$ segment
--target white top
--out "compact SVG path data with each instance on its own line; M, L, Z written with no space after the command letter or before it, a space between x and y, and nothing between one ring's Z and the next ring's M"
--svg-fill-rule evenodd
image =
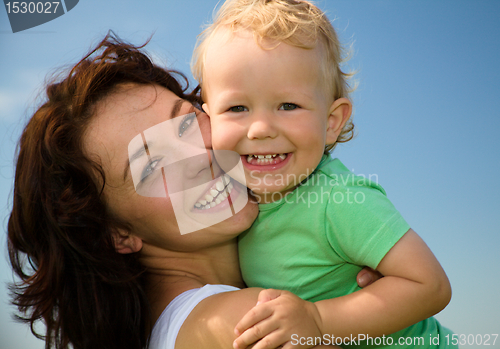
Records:
M180 329L186 318L199 302L212 295L224 292L239 290L238 288L226 285L212 285L208 284L200 288L192 289L182 293L175 298L164 310L154 325L150 339L149 349L174 349L177 336Z

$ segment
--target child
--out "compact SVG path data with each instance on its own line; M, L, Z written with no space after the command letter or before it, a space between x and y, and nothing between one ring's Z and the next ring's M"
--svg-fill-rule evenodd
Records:
M352 138L353 124L349 121L352 109L346 75L340 68L342 53L335 31L323 12L306 0L228 0L220 9L214 22L203 34L193 58L193 73L202 86L203 108L211 118L213 148L240 153L245 169L246 183L259 202L260 213L252 228L243 235L239 242L241 268L246 285L288 290L301 297L304 301L287 292L268 290L262 292L257 306L242 319L235 330L239 336L234 343L235 348L242 348L262 338L253 348L273 348L279 345L305 347L321 344L416 347L445 347L447 330L431 317L447 305L452 294L446 275L430 250L393 207L378 184L354 175L337 159L332 159L329 154L336 144ZM364 264L376 269L386 276L361 291L353 281ZM305 328L309 318L316 325Z

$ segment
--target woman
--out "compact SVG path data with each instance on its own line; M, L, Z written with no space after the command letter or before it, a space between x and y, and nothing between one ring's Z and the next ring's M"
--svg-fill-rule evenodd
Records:
M153 331L151 347L174 348L230 348L234 339L233 327L255 303L260 289L247 289L231 292L245 286L240 276L235 237L251 225L258 213L257 206L246 200L238 212L225 220L188 234L180 233L171 197L150 197L139 194L131 173L134 158L129 157L127 149L133 138L165 120L175 120L180 137L189 131L193 121L175 117L194 113L206 148L210 150L210 127L207 115L193 108L199 101L195 91L189 94L174 77L183 75L157 67L137 48L107 36L92 52L72 68L69 74L60 81L47 85L47 100L33 115L21 137L15 177L13 209L8 223L9 253L13 269L23 282L11 288L15 293L14 302L26 316L25 321L32 325L39 319L46 324L45 340L47 348L67 348L70 344L75 348L145 348L156 321L168 305L176 311L169 320L163 316ZM194 162L185 176L188 180L209 172L218 179L222 175L215 165ZM206 289L210 296L184 309L178 307L184 296ZM243 191L235 187L230 197ZM206 284L227 285L212 289ZM170 331L169 338L164 338L164 330ZM155 163L149 163L148 168L152 172Z

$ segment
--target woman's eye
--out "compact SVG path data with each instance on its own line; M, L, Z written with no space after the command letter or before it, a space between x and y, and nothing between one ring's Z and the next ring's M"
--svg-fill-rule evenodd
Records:
M160 161L161 160L154 160L150 162L149 162L144 169L141 175L141 182L148 178L153 172L155 172L157 166Z
M196 115L195 113L191 113L187 115L186 115L182 121L179 126L178 135L179 137L183 137L182 136L187 129L191 126L193 122L196 117Z
M299 106L293 103L283 103L280 107L279 109L281 110L285 110L289 111L290 110L294 110L298 108L299 108Z
M241 112L248 111L248 108L247 108L243 106L234 106L228 109L228 111L229 111L237 113Z

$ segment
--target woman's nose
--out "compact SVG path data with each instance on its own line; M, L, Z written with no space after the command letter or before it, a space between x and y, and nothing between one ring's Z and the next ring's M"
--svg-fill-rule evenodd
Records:
M211 153L208 149L205 154L201 154L195 155L187 159L185 168L184 169L184 177L188 179L196 179L197 183L199 181L201 182L212 180L211 170L212 162L212 157Z
M269 113L255 113L250 120L250 124L248 128L247 137L251 140L256 140L269 138L273 138L277 137L278 133L275 123L274 116Z
M182 159L167 165L164 170L165 182L169 194L171 194L190 189L204 184L210 182L213 178L211 164L212 166L210 150L203 153L191 153L189 154L185 153L186 156Z

